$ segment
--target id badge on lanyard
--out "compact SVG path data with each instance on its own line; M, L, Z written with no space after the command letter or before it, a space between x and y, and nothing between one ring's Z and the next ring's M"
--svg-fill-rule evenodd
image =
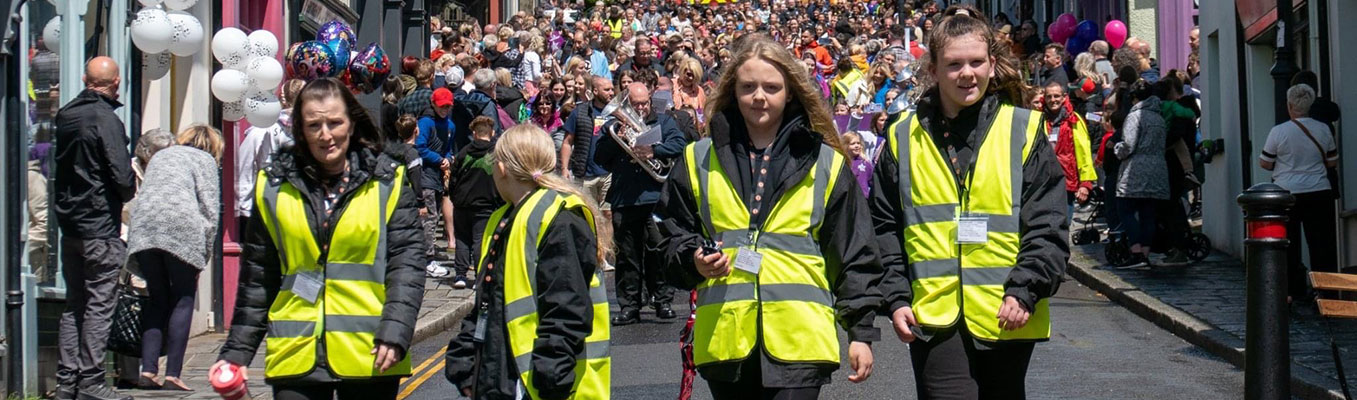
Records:
M970 192L973 180L969 178L967 184L962 193L961 201L962 205L958 213L957 222L957 233L956 242L961 245L974 244L983 244L987 242L988 226L988 214L972 213L969 208ZM974 166L972 168L968 177L973 177L974 171Z

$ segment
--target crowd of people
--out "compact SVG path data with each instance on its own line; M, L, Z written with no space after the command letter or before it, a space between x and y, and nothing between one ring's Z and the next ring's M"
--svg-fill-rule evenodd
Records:
M431 21L430 57L406 56L382 87L381 109L368 111L338 79L287 80L280 91L284 112L276 125L249 129L237 150L234 215L242 233L243 258L232 329L213 371L234 367L242 374L265 343L264 379L278 399L392 398L410 367L410 346L427 275L475 291L472 308L448 346L445 376L466 396L480 399L610 397L609 327L637 323L648 306L659 320L678 318L672 299L682 289L693 305L683 337L686 374L701 374L716 398L816 398L840 363L838 328L847 332L851 382L871 376L876 314L889 316L898 339L909 343L920 398L1021 397L1034 344L1051 336L1048 300L1059 288L1070 248L1068 230L1077 206L1100 204L1111 231L1131 246L1133 265L1145 265L1151 253L1166 253L1162 264L1185 263L1190 199L1201 184L1195 32L1188 68L1160 73L1147 42L1131 37L1120 49L1098 40L1076 55L1042 37L1035 22L931 1L671 4L667 2L561 3L549 0L533 13L515 13L504 25ZM219 220L217 178L224 143L218 131L202 126L143 134L133 156L108 144L126 140L116 119L117 65L97 57L86 69L87 90L56 114L56 147L35 149L29 182L55 174L54 214L63 236L65 272L70 302L62 320L58 398L127 399L104 384L101 362L124 263L152 298L144 313L139 387L190 390L179 378L199 272L209 264ZM1292 235L1306 231L1314 269L1333 263L1315 255L1334 216L1320 212L1335 188L1322 176L1338 159L1329 125L1338 115L1315 98L1313 74L1301 73L1287 97L1294 122L1273 128L1259 162L1309 207L1297 207ZM610 312L603 280L615 270L618 313ZM1303 280L1293 278L1292 296L1305 296ZM436 242L442 225L447 253Z

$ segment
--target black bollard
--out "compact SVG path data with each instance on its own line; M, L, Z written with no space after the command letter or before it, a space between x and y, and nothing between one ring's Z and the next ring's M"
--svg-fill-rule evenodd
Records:
M1245 248L1247 302L1245 387L1245 395L1247 400L1290 400L1289 316L1286 302L1287 292L1287 248L1289 244L1286 229L1289 208L1294 204L1294 197L1286 189L1271 183L1264 183L1253 186L1238 196L1237 201L1244 210L1247 234Z

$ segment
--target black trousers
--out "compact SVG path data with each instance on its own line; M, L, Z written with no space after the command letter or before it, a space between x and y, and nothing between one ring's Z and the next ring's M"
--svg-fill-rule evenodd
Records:
M916 341L910 345L911 356L919 399L1025 399L1025 377L1035 343L1004 343L989 349L978 348L975 340L963 327L935 335L928 342Z
M399 388L399 380L342 382L308 385L273 385L273 399L278 400L329 400L333 399L344 400L361 400L396 399Z
M741 363L740 380L733 382L726 382L707 380L709 388L715 400L814 400L819 398L820 386L816 386L793 388L776 388L764 387L758 353L760 350L756 348L755 353L751 355L751 359Z
M484 234L484 229L489 218L497 208L478 208L454 207L453 215L454 233L454 239L457 244L454 261L454 266L458 276L467 276L468 271L472 271L479 262L482 238Z
M59 384L83 387L105 383L104 359L112 322L111 318L116 305L118 276L126 259L126 244L120 238L85 239L63 236L61 252L63 277L67 288L66 310L61 314L58 342L60 346L60 355L56 375Z
M1330 190L1317 192L1294 194L1296 201L1290 212L1287 230L1290 245L1288 249L1288 285L1290 295L1294 298L1303 297L1309 286L1309 280L1307 276L1306 264L1302 262L1302 252L1301 248L1302 230L1309 252L1309 270L1319 272L1338 272L1336 252L1336 219L1334 201Z
M612 220L615 245L617 251L615 271L618 303L621 310L637 310L646 305L648 299L650 305L669 304L673 299L673 289L666 285L660 261L653 252L647 251L648 242L647 238L655 234L652 222L653 205L636 206L614 207ZM652 299L643 298L642 285Z
M180 377L193 314L193 308L200 270L169 253L161 250L146 250L136 254L150 296L142 315L142 373L158 373L158 359L163 354L167 358L165 377Z

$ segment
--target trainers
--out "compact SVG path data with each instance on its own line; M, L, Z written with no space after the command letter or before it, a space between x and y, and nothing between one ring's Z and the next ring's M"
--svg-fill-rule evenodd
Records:
M456 289L465 289L467 286L466 277L458 275L455 279L453 286Z
M77 388L73 385L59 385L56 390L53 396L53 400L75 400L77 396Z
M1190 260L1186 252L1178 249L1173 249L1164 260L1159 263L1159 266L1184 266L1190 263Z
M118 392L104 384L98 384L87 386L80 389L76 398L79 400L134 400L131 396L125 395Z
M447 277L451 275L451 270L441 265L436 261L431 261L426 267L426 273L429 277L438 278L443 278Z

